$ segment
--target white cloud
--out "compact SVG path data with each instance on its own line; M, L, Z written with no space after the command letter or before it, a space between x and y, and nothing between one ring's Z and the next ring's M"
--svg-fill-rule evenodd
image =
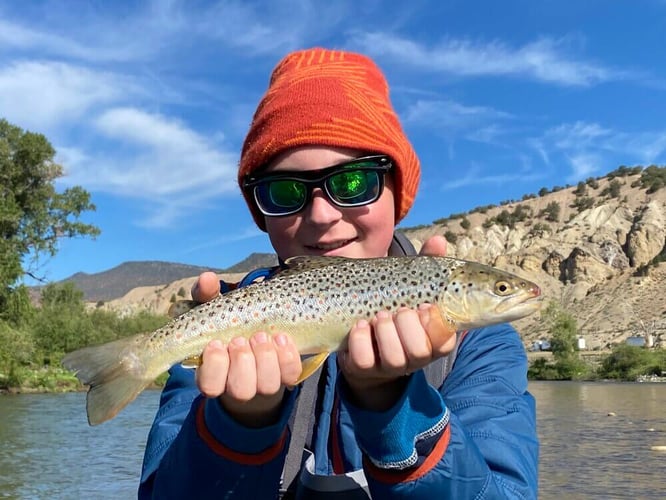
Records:
M76 24L71 31L61 27L62 34L58 34L56 23L48 23L43 30L10 21L0 19L0 51L10 49L15 53L38 53L43 57L47 55L56 57L97 63L102 62L117 62L141 59L156 50L157 45L140 42L138 40L154 40L154 37L136 36L141 34L145 35L149 27L146 23L141 28L126 21L120 27L118 22L106 17L87 17L77 11L77 17L65 20L65 24ZM52 17L56 14L51 10L48 17Z
M506 76L523 77L556 84L572 86L587 86L627 76L617 71L591 62L568 57L564 52L567 44L567 39L556 40L549 38L542 38L534 42L515 48L501 41L477 42L466 39L456 39L450 38L429 47L417 43L411 40L382 33L355 33L354 38L369 54L390 59L402 64L417 67L423 71L448 73L461 76Z
M562 124L546 131L546 139L560 149L575 149L579 150L588 147L606 148L607 141L612 139L616 134L609 129L607 129L596 123L591 123L580 121L576 121L578 122Z
M598 172L603 164L600 155L587 153L583 153L581 154L574 154L568 158L572 169L571 173L566 179L568 183L573 183L587 178Z
M645 166L656 162L663 161L666 150L666 131L623 132L604 127L597 123L579 121L572 123L564 123L546 130L542 136L529 141L529 145L539 153L546 164L551 164L561 157L572 171L567 178L567 182L574 182L616 167L627 161L631 164L641 163Z
M114 154L112 159L97 158L102 165L84 169L80 164L73 174L74 178L80 178L85 184L100 190L144 198L158 197L197 190L204 196L234 189L236 155L222 151L206 138L175 119L156 114L150 114L135 108L117 108L105 112L95 122L97 128L105 137L118 143L118 152Z
M13 63L0 70L0 107L4 117L22 127L42 130L60 123L70 123L78 120L92 107L113 101L132 92L132 86L121 78L113 74L96 72L80 67L58 62L29 61Z
M102 192L145 200L146 214L142 215L141 225L156 227L166 227L174 220L200 210L215 196L236 191L236 170L237 154L222 150L219 146L178 120L157 114L151 114L135 108L116 108L104 112L94 123L103 140L112 144L104 149L97 148L93 151L84 151L76 147L60 146L57 160L65 166L65 177L58 182L65 185L81 185L91 192Z
M226 246L231 243L237 243L239 242L266 236L265 232L259 230L257 226L254 225L243 228L239 228L237 232L225 233L221 237L205 241L205 242L190 247L183 251L183 253L196 253L205 249Z
M449 100L429 100L419 99L407 109L404 115L404 120L406 124L425 126L446 135L454 135L464 131L476 131L480 128L488 126L488 122L495 120L511 118L508 113L481 106L468 106ZM497 134L498 130L493 131Z
M65 147L59 147L67 173L66 183L84 185L86 189L151 200L165 200L174 205L193 205L214 195L235 190L237 155L220 150L214 143L177 120L156 114L150 114L135 108L117 108L105 112L95 121L95 125L104 138L112 142L113 146L102 151L85 152Z
M526 183L540 179L544 177L543 173L530 172L523 169L518 172L494 174L495 175L484 175L479 167L475 165L466 170L465 176L456 176L456 178L445 182L442 186L442 190L454 190L464 187L480 185L486 185L490 184L499 186L511 183Z

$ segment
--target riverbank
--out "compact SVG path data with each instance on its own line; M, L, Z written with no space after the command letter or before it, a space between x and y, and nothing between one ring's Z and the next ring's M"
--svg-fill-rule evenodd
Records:
M0 373L0 394L26 394L78 392L87 390L87 386L82 385L72 372L60 367L51 367L47 366L37 369L19 368L8 374ZM644 375L634 380L613 380L613 382L666 383L666 376ZM169 374L164 373L148 388L153 389L162 389ZM550 353L537 353L542 356L531 356L535 358L550 355ZM532 377L529 381L537 381Z
M24 368L15 368L9 373L0 373L0 395L5 394L55 393L61 393L86 391L87 387L81 384L71 371L58 367L46 366L38 369ZM157 389L161 389L164 385L168 376L165 372L148 388Z

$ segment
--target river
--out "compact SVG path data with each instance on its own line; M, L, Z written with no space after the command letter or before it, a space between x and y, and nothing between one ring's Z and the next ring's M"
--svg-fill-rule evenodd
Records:
M666 497L666 453L652 451L651 446L666 445L666 383L642 384L531 382L530 389L537 401L539 433L541 446L539 499L656 499ZM85 395L81 393L60 394L6 395L0 397L0 498L101 499L135 498L146 435L157 407L159 394L155 391L147 391L111 421L97 427L88 427L85 417Z

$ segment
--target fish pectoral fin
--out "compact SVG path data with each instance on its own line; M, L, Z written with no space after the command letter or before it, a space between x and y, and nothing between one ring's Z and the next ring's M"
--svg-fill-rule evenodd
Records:
M201 304L192 300L180 300L171 304L169 308L167 313L170 318L174 319L189 311L199 305Z
M323 364L330 354L328 351L325 351L307 358L302 362L302 371L298 379L293 385L298 385L309 377L316 372L319 367Z
M195 369L200 367L202 363L202 355L195 355L184 359L181 361L181 365L183 368L190 369Z

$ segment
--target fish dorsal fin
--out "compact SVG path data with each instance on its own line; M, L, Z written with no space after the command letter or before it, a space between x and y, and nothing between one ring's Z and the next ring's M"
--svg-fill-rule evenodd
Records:
M345 257L334 257L312 256L293 256L284 261L286 268L281 271L280 275L288 275L297 274L306 271L321 268L335 264L339 264L353 260Z

